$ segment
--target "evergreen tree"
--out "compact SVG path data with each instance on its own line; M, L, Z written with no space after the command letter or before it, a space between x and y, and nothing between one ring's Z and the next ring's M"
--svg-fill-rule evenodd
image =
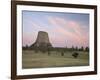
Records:
M84 51L83 45L79 50L80 51Z
M89 51L89 47L87 47L86 46L85 51Z
M75 50L78 51L78 47L76 46Z

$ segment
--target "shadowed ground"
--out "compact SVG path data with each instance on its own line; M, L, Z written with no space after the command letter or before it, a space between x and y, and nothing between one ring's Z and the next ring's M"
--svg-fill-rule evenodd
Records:
M76 58L75 59L72 55L73 51L68 51L64 52L64 53L63 57L60 52L56 51L50 51L50 52L49 56L47 52L46 53L38 52L36 53L32 50L23 50L22 57L22 67L23 69L28 68L39 68L54 67L61 67L76 66L85 66L89 65L89 57L88 52L81 51L77 51L79 54L80 55Z

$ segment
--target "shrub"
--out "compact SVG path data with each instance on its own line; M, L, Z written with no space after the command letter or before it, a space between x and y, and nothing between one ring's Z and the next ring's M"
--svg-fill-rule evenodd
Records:
M71 55L75 58L77 58L79 54L80 53L75 52Z

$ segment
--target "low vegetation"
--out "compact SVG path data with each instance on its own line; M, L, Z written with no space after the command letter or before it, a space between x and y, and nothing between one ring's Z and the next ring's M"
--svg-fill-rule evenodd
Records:
M67 50L63 48L64 49L58 48L54 48L56 49L50 49L46 51L35 50L29 49L24 49L22 53L22 68L39 68L54 67L61 67L76 66L85 66L89 65L89 52L84 50L73 50L69 49L69 51L67 48Z

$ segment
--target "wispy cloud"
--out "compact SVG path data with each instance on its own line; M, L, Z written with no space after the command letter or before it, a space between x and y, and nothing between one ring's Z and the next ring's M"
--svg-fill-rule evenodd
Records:
M44 31L48 32L50 41L51 42L53 46L58 47L58 46L61 47L68 46L66 47L79 46L77 47L85 46L83 47L89 46L89 26L87 25L81 24L81 21L75 20L75 17L73 20L71 16L70 20L66 15L66 18L63 16L56 15L57 14L59 13L55 13L55 15L54 14L52 13L44 13L46 15L42 15L43 13L41 15L43 16L41 17L36 14L33 11L33 13L30 14L32 14L34 13L34 15L32 16L30 15L29 17L25 14L23 17L23 45L25 46L26 44L30 45L34 43L37 37L38 31ZM25 17L26 16L28 17Z
M76 44L82 46L87 46L88 44L88 32L85 31L87 30L83 28L84 26L85 25L81 25L79 22L68 20L66 18L66 20L60 17L54 17L48 16L47 18L50 24L56 28L55 31L56 32L58 32L63 35L61 37L62 40L62 37L66 37L66 39L72 41L71 43L74 43L71 45L75 45Z

